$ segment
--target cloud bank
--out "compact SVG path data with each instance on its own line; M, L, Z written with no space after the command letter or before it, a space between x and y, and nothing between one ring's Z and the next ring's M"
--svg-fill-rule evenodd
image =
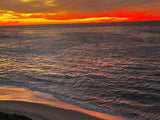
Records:
M4 21L4 18L9 20L7 21L15 21L12 19L25 19L42 18L46 20L58 20L81 19L85 19L92 18L93 22L93 18L97 18L112 17L122 18L125 20L124 18L128 18L128 20L158 20L160 19L160 1L158 0L136 0L132 1L126 0L6 0L2 2L0 2L0 21ZM105 21L103 18L102 21L104 20ZM105 20L108 21L108 19ZM123 19L118 19L121 20Z

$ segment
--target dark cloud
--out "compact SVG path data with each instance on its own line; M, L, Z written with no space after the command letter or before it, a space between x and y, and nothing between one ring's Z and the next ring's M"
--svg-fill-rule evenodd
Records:
M150 5L155 6L151 9L159 7L158 2L160 3L160 1L156 0L136 0L132 1L126 0L86 0L82 1L82 2L69 7L70 8L67 8L68 11L73 12L79 12L83 13L87 12L94 13L101 13L112 12L116 12L120 10L124 10L125 12L126 8L128 10L135 10L140 9L138 10L143 10L144 7L150 8Z
M52 12L65 11L74 14L99 14L103 13L116 12L120 10L122 11L131 10L137 10L141 11L152 10L156 9L160 10L159 5L160 5L160 1L158 0L132 0L134 1L128 0L3 0L3 2L0 2L0 9L3 10L9 10L17 12L33 13L40 12Z
M59 10L55 8L57 7L54 5L54 0L6 0L0 3L0 9L3 10L10 10L18 12L30 12L28 13L41 12L57 11Z

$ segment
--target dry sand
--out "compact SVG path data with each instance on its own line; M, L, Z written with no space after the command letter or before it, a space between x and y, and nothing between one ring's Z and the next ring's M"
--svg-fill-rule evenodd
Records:
M26 102L20 101L0 101L0 111L2 111L10 113L16 113L20 114L25 115L33 119L34 120L101 120L101 119L79 112L56 107L46 105L37 103ZM109 115L107 119L104 120L125 120L122 118L118 117Z

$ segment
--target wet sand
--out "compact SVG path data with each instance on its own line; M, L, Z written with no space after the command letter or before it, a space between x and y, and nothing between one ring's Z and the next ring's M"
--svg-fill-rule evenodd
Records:
M62 102L58 100L51 95L44 93L33 91L28 90L23 88L11 87L8 86L4 87L0 87L0 111L3 111L9 113L16 113L28 116L34 120L103 120L126 120L120 117L102 113L97 112L88 110L69 104Z
M28 117L32 118L34 120L103 120L83 113L81 113L76 111L68 110L56 107L46 105L37 103L26 102L20 101L0 101L0 111L6 112L9 113L15 113L25 115ZM117 118L115 117L112 118L111 116L108 117L111 117L105 120L124 120L118 117Z

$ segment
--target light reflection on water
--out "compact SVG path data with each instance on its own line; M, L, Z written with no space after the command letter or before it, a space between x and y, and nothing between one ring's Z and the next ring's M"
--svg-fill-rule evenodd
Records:
M48 105L55 107L59 107L65 109L78 111L89 115L97 117L101 119L108 120L126 120L124 119L119 117L96 112L83 109L73 105L64 103L59 101L51 95L49 94L36 91L30 91L26 89L22 88L11 87L7 86L9 87L0 87L0 100L3 101L22 101L36 103L40 103ZM17 108L13 108L11 109L15 109Z
M104 112L108 109L114 111L119 114L136 118L148 118L159 119L159 106L158 108L160 97L159 91L160 85L159 86L160 64L160 44L159 42L160 34L158 30L159 26L146 26L99 26L81 27L83 26L75 27L71 26L65 27L43 26L33 27L21 27L24 29L15 28L17 27L2 28L0 35L0 84L5 85L9 85L25 87L34 91L39 91L52 94L60 100L84 107L88 109L91 109L89 105L99 107L99 111ZM87 104L87 107L82 104Z

